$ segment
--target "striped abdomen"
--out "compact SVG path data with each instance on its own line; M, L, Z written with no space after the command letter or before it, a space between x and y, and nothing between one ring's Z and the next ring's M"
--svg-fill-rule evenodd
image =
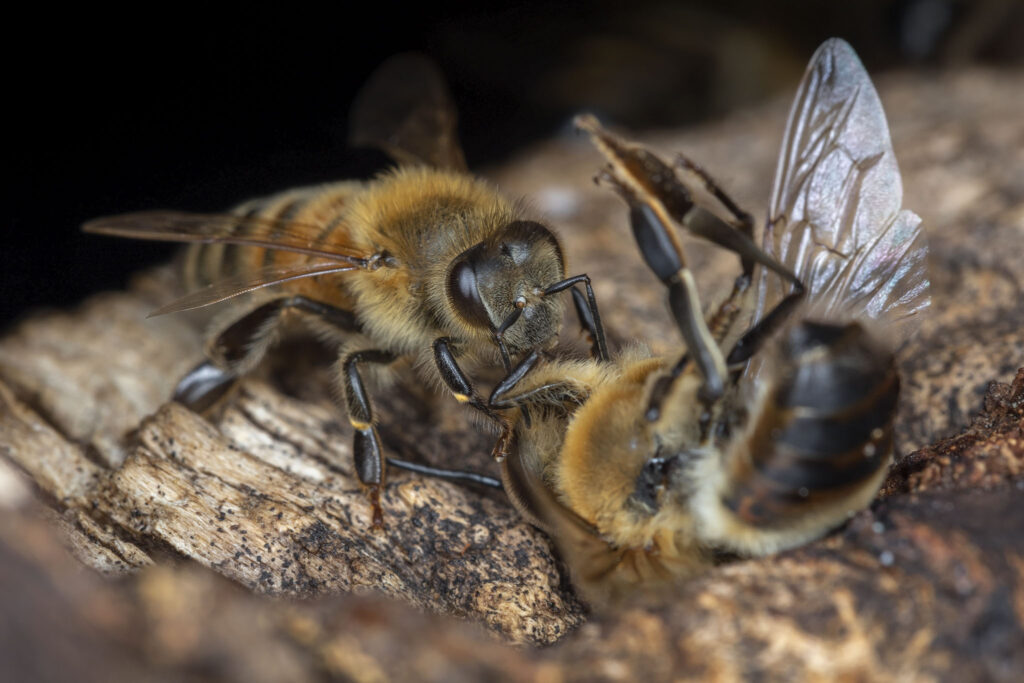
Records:
M314 248L329 248L333 237L347 245L351 243L347 228L342 224L346 202L365 186L357 182L341 182L328 185L293 189L269 196L248 201L230 211L238 220L230 229L230 235L268 238L272 242L279 225L289 222L313 226L322 226L315 238ZM300 264L313 258L305 254L259 247L231 245L217 243L193 245L185 252L182 263L183 280L187 290L193 290L243 273L254 273L264 268ZM316 289L313 280L299 280L286 286L291 290Z
M747 526L768 530L807 525L807 515L822 514L838 522L848 512L864 506L877 490L892 448L892 428L900 384L892 354L878 345L859 324L829 324L804 322L790 331L782 347L782 359L775 380L755 412L743 443L734 448L726 465L726 485L720 493L722 505Z

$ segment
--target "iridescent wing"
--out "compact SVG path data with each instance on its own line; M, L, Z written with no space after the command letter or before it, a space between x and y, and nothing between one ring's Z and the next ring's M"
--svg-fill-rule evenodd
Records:
M809 288L808 305L814 316L872 318L881 322L894 340L905 339L931 301L926 267L927 245L920 218L909 210L901 210L902 186L885 116L876 91L853 49L841 39L830 39L820 46L812 58L792 106L780 153L763 242L764 249L793 271ZM760 319L790 288L773 275L761 272L754 319Z
M438 168L465 170L465 161L457 137L457 116L455 107L444 79L436 65L422 54L408 53L394 56L381 65L371 76L354 101L351 113L350 143L355 146L371 146L379 148L401 164L424 164Z

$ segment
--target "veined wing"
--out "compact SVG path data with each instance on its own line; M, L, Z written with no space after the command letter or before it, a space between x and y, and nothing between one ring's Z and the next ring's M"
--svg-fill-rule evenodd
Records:
M926 264L927 244L919 216L902 208L902 186L884 112L874 87L853 49L841 39L830 39L820 46L812 58L792 106L780 154L763 242L764 248L803 280L809 291L808 304L815 316L869 317L883 322L895 339L905 339L930 301ZM773 275L761 272L754 319L760 319L789 289Z
M373 73L354 101L351 114L350 143L356 146L374 146L384 151L398 162L408 164L425 164L432 167L465 170L465 161L457 136L457 113L446 84L436 64L424 56L416 53L407 53L390 58Z
M220 280L153 311L146 317L154 317L204 307L263 288L295 280L355 270L359 266L342 264L337 261L320 261L286 266L273 266Z
M299 253L362 267L372 255L364 248L357 247L349 242L343 227L332 229L326 241L324 226L261 217L230 214L207 214L172 211L151 211L119 215L95 219L83 224L83 232L149 240L196 243L220 243ZM246 226L246 232L237 234L240 225Z

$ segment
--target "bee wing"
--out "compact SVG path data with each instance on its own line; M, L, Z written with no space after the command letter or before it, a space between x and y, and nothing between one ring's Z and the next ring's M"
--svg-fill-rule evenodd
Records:
M294 280L354 270L357 266L340 264L336 261L325 262L321 261L287 266L273 266L223 279L187 295L153 311L146 317L154 317L204 307L263 288Z
M424 164L434 167L465 171L466 165L457 137L457 113L449 91L439 68L425 56L414 53L395 55L378 67L356 97L351 111L350 143L355 146L371 146L379 148L401 164Z
M243 216L232 214L206 214L170 211L154 211L125 214L95 219L84 224L83 232L130 238L163 241L199 243L223 243L233 245L259 247L274 250L300 253L361 266L373 254L346 242L344 230L340 228L331 232L329 244L322 244L324 226L252 216ZM244 234L235 234L243 223L249 229L260 225L264 230L247 229Z
M886 118L874 86L852 48L843 40L832 38L821 45L812 58L793 103L782 144L763 242L764 249L799 276L809 289L808 303L816 315L868 317L884 322L897 341L908 336L930 301L926 264L927 244L919 216L902 208L902 184L890 139ZM784 296L789 286L762 269L754 317L760 318Z

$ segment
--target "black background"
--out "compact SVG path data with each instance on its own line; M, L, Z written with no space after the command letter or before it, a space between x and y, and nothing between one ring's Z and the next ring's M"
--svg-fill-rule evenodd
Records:
M40 10L6 26L8 170L5 233L0 258L0 329L40 306L67 306L100 289L122 287L130 271L169 258L171 246L81 235L77 226L93 216L156 208L218 211L246 198L305 183L370 175L385 162L381 154L346 149L347 110L354 93L373 68L389 55L406 50L424 51L438 61L449 79L461 114L460 132L471 168L496 163L525 145L556 133L579 108L595 109L619 124L638 128L695 122L794 86L807 58L822 39L837 34L852 42L873 74L893 67L944 68L979 61L1005 63L1021 60L1022 3L933 0L774 3L720 0L713 2L417 4L364 3L355 8L326 11L293 3L266 8L250 5L214 15L209 6L139 6L136 11Z

